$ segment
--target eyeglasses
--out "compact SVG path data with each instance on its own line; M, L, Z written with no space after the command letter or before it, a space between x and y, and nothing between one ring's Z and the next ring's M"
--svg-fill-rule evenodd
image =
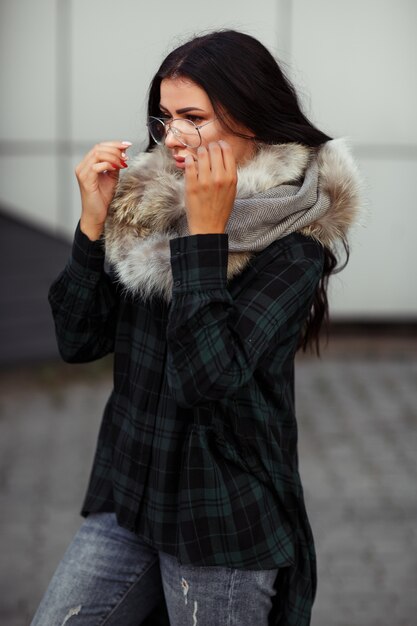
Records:
M190 120L181 118L172 119L170 122L164 121L163 119L152 116L148 118L147 126L151 136L158 145L164 145L168 131L171 131L173 134L183 146L193 148L198 148L202 142L200 131L201 128L214 121L214 119L198 126Z

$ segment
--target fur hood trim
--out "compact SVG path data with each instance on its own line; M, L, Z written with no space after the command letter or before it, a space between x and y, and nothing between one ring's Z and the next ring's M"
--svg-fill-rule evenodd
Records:
M300 230L302 234L313 237L324 246L331 249L339 240L346 241L349 229L356 223L361 206L362 198L362 184L359 171L345 139L341 138L327 142L318 152L319 182L319 188L328 196L330 204L329 209L324 215Z

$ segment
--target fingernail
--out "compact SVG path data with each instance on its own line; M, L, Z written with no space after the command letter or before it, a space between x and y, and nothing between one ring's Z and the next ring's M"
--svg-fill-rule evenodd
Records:
M121 154L121 158L122 156L124 160L128 160L129 158L123 151Z
M124 145L131 146L132 144L132 142L128 141L122 141L121 143Z
M120 161L122 166L122 167L126 168L127 166L127 165L124 161Z
M120 165L112 163L112 165L115 169L119 169L120 167Z

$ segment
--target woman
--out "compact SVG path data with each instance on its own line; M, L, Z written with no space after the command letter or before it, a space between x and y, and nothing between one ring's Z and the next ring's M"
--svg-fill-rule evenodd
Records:
M114 352L114 388L105 411L82 515L86 518L54 576L32 624L118 624L224 625L309 625L316 586L315 552L297 467L297 442L293 382L294 356L298 347L317 343L321 323L327 316L326 282L336 266L335 246L346 243L346 233L358 207L357 169L342 142L332 140L305 119L295 93L270 53L255 38L233 31L221 31L199 37L174 50L161 65L150 86L148 111L149 147L130 161L126 153L129 142L108 141L96 145L76 168L83 208L68 266L52 286L50 296L61 354L67 362L86 362ZM104 271L105 254L111 272Z

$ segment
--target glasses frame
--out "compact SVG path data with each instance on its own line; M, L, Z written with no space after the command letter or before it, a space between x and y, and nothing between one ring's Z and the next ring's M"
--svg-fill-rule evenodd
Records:
M192 120L188 120L184 118L175 118L168 122L161 118L154 116L149 116L148 118L147 127L150 134L155 143L159 145L164 145L167 137L168 132L171 131L178 141L185 147L194 148L198 148L202 143L202 139L200 129L209 124L215 121L218 118L215 118L197 126ZM188 144L182 139L181 133L182 132L175 128L170 126L176 121L185 121L190 124L192 124L197 131L199 138L199 144L195 146ZM150 120L156 120L164 126L165 130L165 134L162 140L157 140L153 135L150 129Z

